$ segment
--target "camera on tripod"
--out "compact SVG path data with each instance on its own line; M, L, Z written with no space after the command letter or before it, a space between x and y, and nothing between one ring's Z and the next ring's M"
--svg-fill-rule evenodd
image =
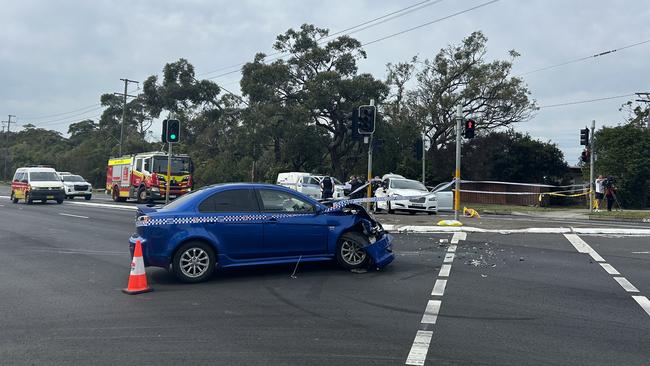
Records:
M604 179L602 183L604 188L610 188L614 186L615 182L615 178L611 176L608 176L608 177Z

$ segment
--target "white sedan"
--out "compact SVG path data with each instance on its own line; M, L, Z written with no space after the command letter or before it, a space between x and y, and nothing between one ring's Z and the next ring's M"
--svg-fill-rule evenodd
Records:
M382 183L382 187L378 188L375 193L375 197L384 197L407 196L412 198L404 200L379 201L374 205L375 211L381 210L385 210L392 214L396 211L406 211L412 214L419 212L426 212L430 214L435 214L438 210L437 199L435 193L430 193L424 185L418 181L401 178L387 178Z

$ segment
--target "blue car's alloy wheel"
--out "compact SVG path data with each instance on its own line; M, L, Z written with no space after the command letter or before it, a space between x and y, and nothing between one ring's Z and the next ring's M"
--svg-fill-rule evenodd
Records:
M202 242L197 241L195 242L188 242L179 248L174 256L172 268L175 274L182 282L200 282L208 279L214 271L216 258L214 252L210 246Z
M352 269L367 267L369 261L369 257L364 248L369 242L365 236L356 232L349 232L342 235L338 242L336 257L338 262L343 268Z

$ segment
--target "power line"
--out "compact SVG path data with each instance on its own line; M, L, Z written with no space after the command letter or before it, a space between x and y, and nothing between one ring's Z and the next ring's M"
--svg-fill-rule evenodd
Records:
M68 116L51 120L41 121L37 123L40 125L47 125L53 123L51 122L55 122L67 120L90 113L91 113L104 107L100 103L100 105L94 108L87 110L83 112ZM21 120L28 120L30 121L34 118L21 118Z
M579 104L590 103L594 102L607 100L618 99L633 96L637 94L633 93L632 93L630 94L621 95L599 98L577 101L563 103L547 105L537 107L537 109L550 108Z
M650 39L621 47L598 53L592 55L571 60L548 66L533 70L520 74L520 76L528 75L534 73L551 69L571 64L580 62L599 57L607 55L626 49L642 45L648 43L650 43Z
M361 46L366 46L372 44L407 33L420 28L443 21L448 19L477 9L491 4L500 1L498 0L493 0L486 2L470 8L448 15L444 17L433 20L408 29L385 36L362 44ZM206 79L211 80L219 78L236 73L241 72L241 68L239 69L223 73ZM282 56L265 61L269 62L282 58Z
M389 21L422 9L429 6L442 2L444 0L437 0L430 2L433 0L425 0L383 15L356 25L328 35L317 40L317 43L322 43L328 39L340 34L349 34L364 30L384 23ZM202 76L237 67L238 69L209 78L208 79L216 78L224 75L228 75L240 71L242 66L246 65L247 62L240 63L223 67L204 73L197 75L198 76ZM281 55L281 56L290 54L282 51L278 51L265 55L265 59L275 56ZM271 61L279 58L275 58L268 61Z
M71 111L54 114L37 116L23 117L23 119L36 120L60 116L77 112L101 105L100 103L96 103L92 105L91 105Z
M372 41L364 43L362 46L364 46L379 42L414 30L448 19L477 9L491 4L500 1L498 0L492 0L478 5L446 16L408 29L395 33L389 35L381 38L376 39Z

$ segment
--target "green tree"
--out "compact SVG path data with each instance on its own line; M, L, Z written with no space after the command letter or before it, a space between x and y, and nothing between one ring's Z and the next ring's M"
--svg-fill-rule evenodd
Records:
M596 173L616 178L617 195L623 207L628 208L640 208L647 207L650 203L650 165L648 161L647 153L650 149L650 130L639 126L636 118L632 117L628 123L620 126L602 128L596 133L595 140L597 157L595 165Z
M291 126L302 124L315 127L322 131L319 135L327 138L328 163L329 173L341 177L345 176L352 169L359 159L359 155L353 152L360 149L359 143L351 139L350 118L352 110L362 104L367 104L372 98L381 103L388 91L386 85L369 74L358 74L357 60L367 57L359 41L348 36L342 36L325 42L321 40L328 37L329 31L312 25L305 24L298 30L291 29L277 37L273 47L276 51L288 54L287 60L280 59L264 64L265 55L260 53L255 56L254 60L244 66L241 87L251 106L260 110L273 110L272 114L259 123L275 123L279 120L286 122Z

